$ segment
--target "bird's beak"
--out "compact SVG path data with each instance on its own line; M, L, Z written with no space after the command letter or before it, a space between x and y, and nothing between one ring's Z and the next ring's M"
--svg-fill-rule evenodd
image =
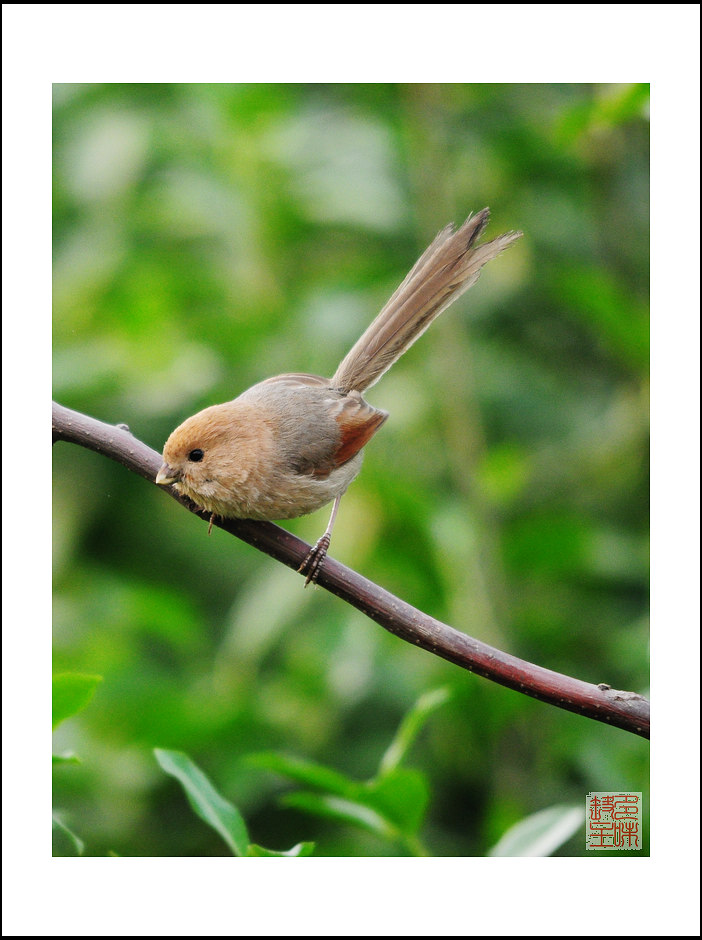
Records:
M169 485L178 482L180 479L180 474L171 468L168 464L164 462L159 470L155 480L156 484L163 485Z

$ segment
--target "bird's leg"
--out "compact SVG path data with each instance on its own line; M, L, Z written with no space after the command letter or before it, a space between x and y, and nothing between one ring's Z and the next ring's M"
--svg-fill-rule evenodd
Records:
M335 498L329 522L324 533L307 555L298 569L298 572L306 575L305 587L310 583L315 583L319 574L328 550L330 544L331 536L341 497L341 494Z

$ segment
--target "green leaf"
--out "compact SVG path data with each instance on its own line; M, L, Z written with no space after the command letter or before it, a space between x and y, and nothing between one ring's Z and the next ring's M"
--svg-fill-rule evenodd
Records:
M561 805L547 808L521 820L509 829L488 853L489 857L540 857L549 856L577 832L579 828L584 827L584 808Z
M251 844L248 849L247 856L252 857L300 857L312 855L316 844L312 842L303 842L296 845L288 851L279 852L265 848L256 844Z
M625 284L603 268L582 266L567 269L555 270L550 278L549 287L553 297L589 328L598 341L627 366L638 370L647 368L650 352L650 317L646 300L635 296Z
M81 760L73 752L69 752L62 755L52 755L52 765L57 766L67 764L80 764Z
M82 855L85 848L84 842L62 822L55 812L52 815L52 828L55 842L53 852L53 856L62 856L67 854L74 855ZM67 842L70 849L69 853L58 850L60 842ZM55 836L59 836L58 841Z
M451 695L450 691L444 687L423 694L403 719L393 740L381 760L379 774L385 774L395 769L405 757L409 749L428 717L439 707L448 701Z
M306 792L298 792L285 795L280 801L283 805L301 810L323 818L349 823L385 838L398 839L401 835L390 822L372 808L357 802L325 794Z
M297 758L268 752L251 756L250 762L283 775L297 782L325 792L324 794L288 794L283 801L290 806L300 796L304 805L299 807L326 817L349 819L384 835L390 833L410 835L416 833L424 817L428 801L428 789L423 775L418 771L399 768L368 782L358 782L323 766ZM331 800L336 796L341 800Z
M428 786L421 772L398 767L429 715L451 696L447 689L438 689L423 695L403 720L393 741L383 759L378 777L368 782L358 782L326 767L299 758L268 752L252 755L248 759L250 763L278 773L300 784L325 792L320 794L307 792L288 794L281 800L285 805L304 810L326 818L346 821L384 837L406 839L415 836L423 821L429 800Z
M361 793L361 802L374 809L406 836L416 834L424 819L429 799L429 789L424 775L420 772L412 769L399 768L367 784L365 799Z
M647 82L613 87L609 92L565 108L555 129L555 141L567 145L579 140L585 135L595 130L615 127L645 114L650 94L650 88Z
M52 682L52 730L56 728L60 723L84 708L91 700L97 686L102 680L102 676L71 673L53 675Z
M355 798L360 784L342 774L321 765L299 758L271 752L262 752L248 756L247 761L253 765L275 772L296 782L348 798Z
M218 793L203 772L182 752L159 749L154 749L155 756L162 769L177 780L182 786L193 809L199 817L216 831L224 840L235 856L246 856L249 844L248 832L244 821L238 809Z

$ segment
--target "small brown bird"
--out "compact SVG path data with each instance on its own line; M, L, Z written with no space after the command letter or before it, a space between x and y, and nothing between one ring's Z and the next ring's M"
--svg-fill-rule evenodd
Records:
M457 231L451 224L439 233L366 331L343 360L331 379L300 373L287 373L256 384L233 401L204 409L181 424L167 439L156 484L174 484L177 490L215 517L266 520L289 519L310 513L334 500L328 527L299 568L308 582L316 580L328 549L339 501L361 467L363 448L389 415L367 403L362 396L430 325L433 320L478 279L482 267L522 235L512 231L482 245L475 245L490 216L487 208L469 218Z

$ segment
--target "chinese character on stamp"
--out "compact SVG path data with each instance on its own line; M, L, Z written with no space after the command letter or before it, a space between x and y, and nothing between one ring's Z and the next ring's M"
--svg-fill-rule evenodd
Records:
M641 835L642 792L595 791L589 793L586 798L586 850L641 850Z

